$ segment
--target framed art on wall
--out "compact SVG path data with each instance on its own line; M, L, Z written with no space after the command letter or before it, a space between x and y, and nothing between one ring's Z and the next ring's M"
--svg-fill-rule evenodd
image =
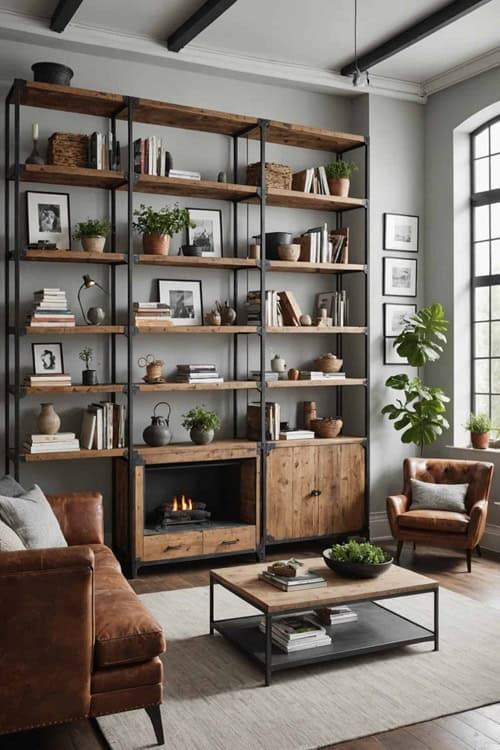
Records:
M410 215L384 213L384 249L389 250L413 252L418 252L419 234L419 217Z
M203 325L203 316L202 289L200 280L168 279L158 279L158 285L159 301L168 304L171 310L171 321L174 325L187 326L196 326Z
M26 191L27 225L28 243L33 244L39 242L55 243L57 249L66 250L71 249L69 193L50 193L34 191Z
M383 294L390 296L400 296L415 297L417 292L417 259L386 257L383 260Z
M404 326L406 318L416 312L416 304L402 304L384 303L384 337L397 337L401 332Z
M399 355L396 350L394 346L397 337L387 337L383 339L384 347L384 365L404 365L408 366L407 360Z
M202 257L222 257L223 253L222 242L222 211L215 209L202 209L188 208L191 221L196 225L194 228L188 227L188 244L203 247Z
M58 375L64 373L64 368L62 347L62 343L32 343L33 371L35 375L47 374L50 375Z

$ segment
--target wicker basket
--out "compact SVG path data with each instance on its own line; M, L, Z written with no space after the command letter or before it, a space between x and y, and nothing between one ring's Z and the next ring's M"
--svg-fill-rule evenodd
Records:
M51 135L48 141L48 163L54 165L86 168L88 165L88 155L89 137L86 135L67 133L60 133L56 132Z
M323 418L311 419L311 427L317 438L334 438L338 436L342 430L343 424L342 419L334 417L327 417Z
M281 164L266 162L265 165L266 188L276 188L290 190L292 185L292 174L289 166ZM247 166L247 185L259 186L261 178L261 163L258 162Z

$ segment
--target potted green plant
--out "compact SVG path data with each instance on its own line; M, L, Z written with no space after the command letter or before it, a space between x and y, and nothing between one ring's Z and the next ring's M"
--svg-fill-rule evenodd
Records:
M330 194L334 196L345 197L349 196L350 183L350 179L354 171L358 169L357 165L353 162L348 162L340 160L326 165L325 168Z
M341 576L353 578L369 578L376 577L385 571L391 566L393 558L380 547L364 540L350 539L342 544L335 544L330 548L323 550L323 556L325 564Z
M193 228L197 226L191 221L188 209L179 207L177 203L173 206L165 206L156 212L152 207L141 204L140 209L133 212L137 219L132 223L136 232L142 235L143 249L146 254L168 255L171 239L174 234L189 227Z
M93 360L94 354L93 349L87 346L82 349L79 354L79 358L85 363L86 369L82 373L82 384L91 386L97 384L97 375L96 370L90 369L90 365Z
M182 426L187 430L189 430L191 439L195 444L204 445L211 443L214 438L215 431L219 429L221 425L221 421L219 417L215 412L207 410L202 406L193 407L187 414L182 415L183 419Z
M91 252L103 252L105 245L107 236L110 230L110 224L108 220L88 219L86 221L78 223L73 234L73 238L80 240L84 251Z
M490 432L492 429L492 425L488 415L481 413L475 414L471 413L465 427L471 434L472 448L485 449L489 447Z

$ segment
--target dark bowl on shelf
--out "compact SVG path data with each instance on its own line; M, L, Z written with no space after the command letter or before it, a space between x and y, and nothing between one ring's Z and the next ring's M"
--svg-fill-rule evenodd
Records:
M391 557L383 563L376 564L358 563L347 561L337 561L330 558L331 549L327 549L323 551L323 558L327 566L336 573L341 576L347 578L355 578L359 579L376 578L390 568L393 563L393 558Z
M69 86L74 74L73 70L67 66L61 64L49 62L42 62L31 65L34 76L34 81L39 82L43 82Z
M211 248L209 246L193 245L184 245L180 247L180 251L184 256L195 257L201 257L204 252L208 252Z
M270 260L279 260L278 247L283 244L290 244L292 241L292 234L288 232L268 232L265 234L266 242L266 258ZM259 245L260 243L260 235L253 235Z

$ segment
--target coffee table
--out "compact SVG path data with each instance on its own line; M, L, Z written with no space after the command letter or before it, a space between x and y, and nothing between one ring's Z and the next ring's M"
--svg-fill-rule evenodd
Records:
M267 568L267 564L246 565L210 570L210 635L217 631L258 664L265 673L265 686L271 684L271 675L275 671L371 653L423 642L432 642L435 652L439 647L439 586L437 581L394 565L376 579L355 580L342 578L327 568L321 557L302 560L305 568L321 574L327 582L326 587L298 591L284 592L258 579L258 574ZM333 638L331 645L286 654L272 644L272 621L278 615L295 614L326 606L334 606L348 603L358 614L358 621L335 625L332 630ZM381 600L415 595L433 592L434 621L432 630L391 611L380 604ZM214 619L214 584L219 584L263 613L266 625L266 634L259 631L262 615L218 620Z

